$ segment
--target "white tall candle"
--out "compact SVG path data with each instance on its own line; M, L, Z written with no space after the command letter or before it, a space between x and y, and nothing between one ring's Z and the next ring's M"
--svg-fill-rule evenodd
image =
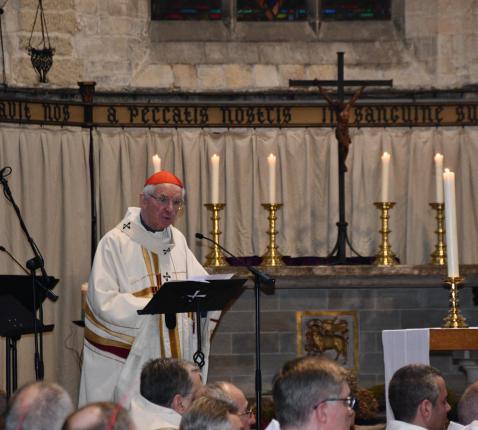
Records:
M269 203L271 204L275 204L276 202L276 156L272 153L267 157L269 169Z
M436 185L436 203L443 203L443 155L439 153L436 153L434 159L435 163Z
M215 204L219 203L219 164L220 158L217 154L213 154L210 160L211 174L211 203Z
M381 157L382 163L382 183L381 198L381 202L388 202L389 200L389 167L391 155L387 152L384 152Z
M459 277L459 260L458 256L457 233L456 215L455 194L455 174L446 168L443 174L445 202L445 217L446 237L447 253L448 277Z
M152 156L152 158L154 173L155 173L159 172L161 169L161 158L157 155L159 154L156 154Z

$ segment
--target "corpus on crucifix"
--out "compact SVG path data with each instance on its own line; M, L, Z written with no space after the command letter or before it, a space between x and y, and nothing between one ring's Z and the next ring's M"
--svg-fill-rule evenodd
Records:
M362 94L365 87L376 86L386 86L390 87L394 84L392 80L344 80L344 52L337 52L337 80L289 80L289 86L313 87L318 87L321 94L335 113L337 121L335 131L335 135L338 143L339 189L339 210L338 235L336 245L328 257L334 257L337 264L346 264L346 244L347 244L356 255L360 255L353 248L347 236L347 223L345 219L345 186L344 175L347 170L345 162L351 142L351 138L349 132L349 120L351 109ZM353 95L349 101L345 102L344 87L360 87ZM322 87L337 87L337 92L336 97L331 97L329 92L325 91Z
M348 103L346 103L338 99L334 101L320 85L319 90L320 93L328 103L333 111L337 112L337 122L335 131L335 135L339 146L339 155L340 167L343 171L347 171L346 163L345 162L349 151L349 147L352 142L349 132L349 123L350 111L356 101L361 96L366 86L362 86L359 90L358 89Z

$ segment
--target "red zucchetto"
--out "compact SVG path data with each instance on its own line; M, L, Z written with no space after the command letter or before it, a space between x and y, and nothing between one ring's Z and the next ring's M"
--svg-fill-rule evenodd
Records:
M152 175L146 180L145 185L157 185L167 183L173 184L178 186L184 189L184 186L180 179L173 174L164 170L160 170L162 171L157 172Z

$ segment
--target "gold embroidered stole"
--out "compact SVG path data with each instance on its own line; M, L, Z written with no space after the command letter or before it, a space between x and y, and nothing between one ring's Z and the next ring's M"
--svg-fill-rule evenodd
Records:
M152 252L150 253L146 248L142 246L142 252L151 286L148 288L134 294L149 292L151 298L157 290L158 291L162 284L161 279L161 273L158 254ZM171 355L174 358L181 358L181 352L178 328L177 323L175 329L168 329L170 343ZM164 316L160 314L159 319L159 329L160 341L161 357L165 357L166 355L164 340L163 336Z

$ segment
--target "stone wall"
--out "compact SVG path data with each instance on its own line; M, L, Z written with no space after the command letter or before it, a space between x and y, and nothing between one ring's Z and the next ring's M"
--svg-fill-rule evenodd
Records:
M357 310L359 330L359 386L366 387L384 383L383 350L381 336L382 330L409 328L440 327L448 311L448 291L438 284L436 288L424 287L382 288L374 286L368 289L340 288L297 288L302 281L296 280L295 288L280 288L272 295L261 295L262 309L261 315L262 329L261 339L262 357L263 390L266 394L270 390L272 377L285 361L297 357L296 311ZM213 380L230 380L242 387L249 396L254 397L255 345L254 290L248 289L222 318L212 344L209 378ZM432 352L431 363L443 372L449 388L455 393L460 394L466 385L466 378L456 360L463 356L464 352ZM478 310L473 304L471 287L460 290L461 308L464 316L475 326L478 319Z
M478 25L478 4L472 0L393 0L392 22L336 23L232 23L150 22L149 0L43 0L51 44L56 50L53 66L49 74L49 87L75 87L78 80L95 80L98 84L97 90L135 90L139 89L194 92L251 91L287 90L289 79L336 78L336 51L345 51L346 78L393 79L396 89L460 88L475 83L478 76ZM9 86L39 86L26 49L30 36L36 8L35 0L10 0L5 7L3 19L7 80ZM40 38L37 30L32 37L34 45Z

